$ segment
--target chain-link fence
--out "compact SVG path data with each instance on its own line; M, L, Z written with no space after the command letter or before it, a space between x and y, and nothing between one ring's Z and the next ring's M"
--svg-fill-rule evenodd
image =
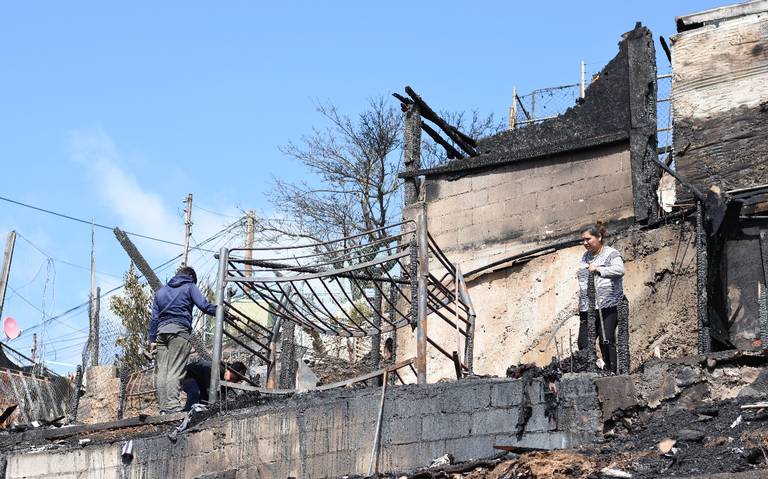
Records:
M515 94L511 115L510 127L517 128L550 119L562 114L569 108L575 106L581 97L581 83L538 89L524 95Z
M671 88L672 84L671 73L662 74L657 77L657 120L658 144L660 153L668 151L672 148L672 122L671 99Z
M4 344L0 349L0 427L5 427L17 424L33 424L44 425L51 422L56 423L66 418L72 399L74 389L70 378L60 376L55 374Z

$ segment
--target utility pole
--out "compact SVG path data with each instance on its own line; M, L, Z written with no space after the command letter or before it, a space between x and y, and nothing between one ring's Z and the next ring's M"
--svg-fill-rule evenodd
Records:
M185 213L185 224L184 247L181 267L187 266L188 261L189 245L189 240L191 236L192 221L191 217L192 213L192 205L193 197L192 193L189 193L185 201L186 202Z
M94 307L93 312L93 322L94 326L93 333L94 341L93 356L92 363L94 367L99 365L100 325L100 310L101 288L97 287Z
M254 234L255 224L255 214L253 210L249 210L246 219L246 244L245 259L249 260L253 259ZM252 277L252 265L246 262L245 267L245 277Z
M95 243L95 227L92 219L91 242L90 265L90 281L89 304L89 339L90 349L95 358L98 353L98 346L95 344L97 339L94 299L95 299L95 261L94 257Z
M4 253L2 271L0 275L0 318L2 318L2 313L11 265L16 238L16 231L11 231L8 235L7 241Z

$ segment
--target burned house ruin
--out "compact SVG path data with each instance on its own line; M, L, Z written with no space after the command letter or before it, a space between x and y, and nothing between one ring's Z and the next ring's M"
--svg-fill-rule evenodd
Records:
M224 336L237 341L266 365L265 384L222 384L241 395L233 401L221 399L202 415L162 417L130 414L96 424L76 424L66 428L30 429L0 437L7 478L101 475L105 477L320 477L414 470L449 452L458 462L493 457L500 447L519 452L570 448L605 441L593 455L612 453L599 467L620 462L641 477L655 477L671 463L647 452L657 446L652 427L632 429L673 414L676 421L717 425L718 434L735 436L704 446L723 454L753 448L760 422L732 402L743 396L767 398L765 342L768 338L768 179L766 175L768 80L768 2L760 0L677 18L678 34L671 38L672 95L658 98L655 38L640 23L621 37L616 56L592 79L579 102L555 118L533 121L485 139L472 139L446 124L413 88L397 95L405 114L404 221L357 242L345 237L328 253L278 252L272 258L237 250L221 250L217 299L220 309L211 357L221 359ZM571 355L577 329L575 268L584 248L576 241L580 229L600 218L612 233L609 242L625 256L628 312L619 328L623 375L605 375L590 366L588 373L561 365L560 358ZM298 394L279 375L290 345L279 346L291 324L322 334L349 337L385 334L394 340L394 358L379 370ZM229 290L250 297L281 319L271 329L256 323L233 300ZM428 135L445 147L448 162L434 168L420 167L421 135ZM657 102L670 102L674 142L671 149L658 147ZM660 184L667 184L675 177L676 202L665 209L659 203ZM635 440L613 451L607 443L623 431ZM728 402L720 415L700 406ZM705 465L695 470L675 469L708 478ZM758 464L741 454L738 467ZM366 287L369 281L372 296L353 297ZM687 442L700 444L704 439L688 433ZM694 460L672 460L680 469ZM743 415L751 430L738 430ZM365 381L382 388L355 388ZM643 452L630 460L632 447Z

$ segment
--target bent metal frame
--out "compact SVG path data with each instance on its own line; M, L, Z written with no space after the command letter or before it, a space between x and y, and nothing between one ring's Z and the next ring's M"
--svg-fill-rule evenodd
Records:
M217 306L210 390L211 403L219 402L219 386L236 387L231 383L220 381L223 336L227 337L263 360L268 368L266 388L239 387L266 392L288 392L276 389L277 344L281 325L288 321L326 335L362 337L375 335L412 325L416 330L416 357L377 371L326 387L338 387L407 366L413 370L420 385L427 382L427 345L430 345L453 362L458 379L473 372L473 341L476 315L460 268L452 263L429 234L424 209L415 221L406 221L328 242L272 248L222 248L218 255L219 264L216 296ZM277 318L271 329L260 324L232 303L234 289ZM430 317L440 318L456 331L457 344L453 348L429 338L427 323ZM373 292L374 299L366 292Z

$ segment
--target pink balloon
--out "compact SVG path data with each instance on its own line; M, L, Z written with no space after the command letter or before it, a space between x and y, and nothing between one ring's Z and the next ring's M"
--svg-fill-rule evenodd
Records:
M20 332L21 332L17 323L15 319L9 316L10 317L6 317L3 323L3 329L6 336L10 339L14 339L19 336Z

